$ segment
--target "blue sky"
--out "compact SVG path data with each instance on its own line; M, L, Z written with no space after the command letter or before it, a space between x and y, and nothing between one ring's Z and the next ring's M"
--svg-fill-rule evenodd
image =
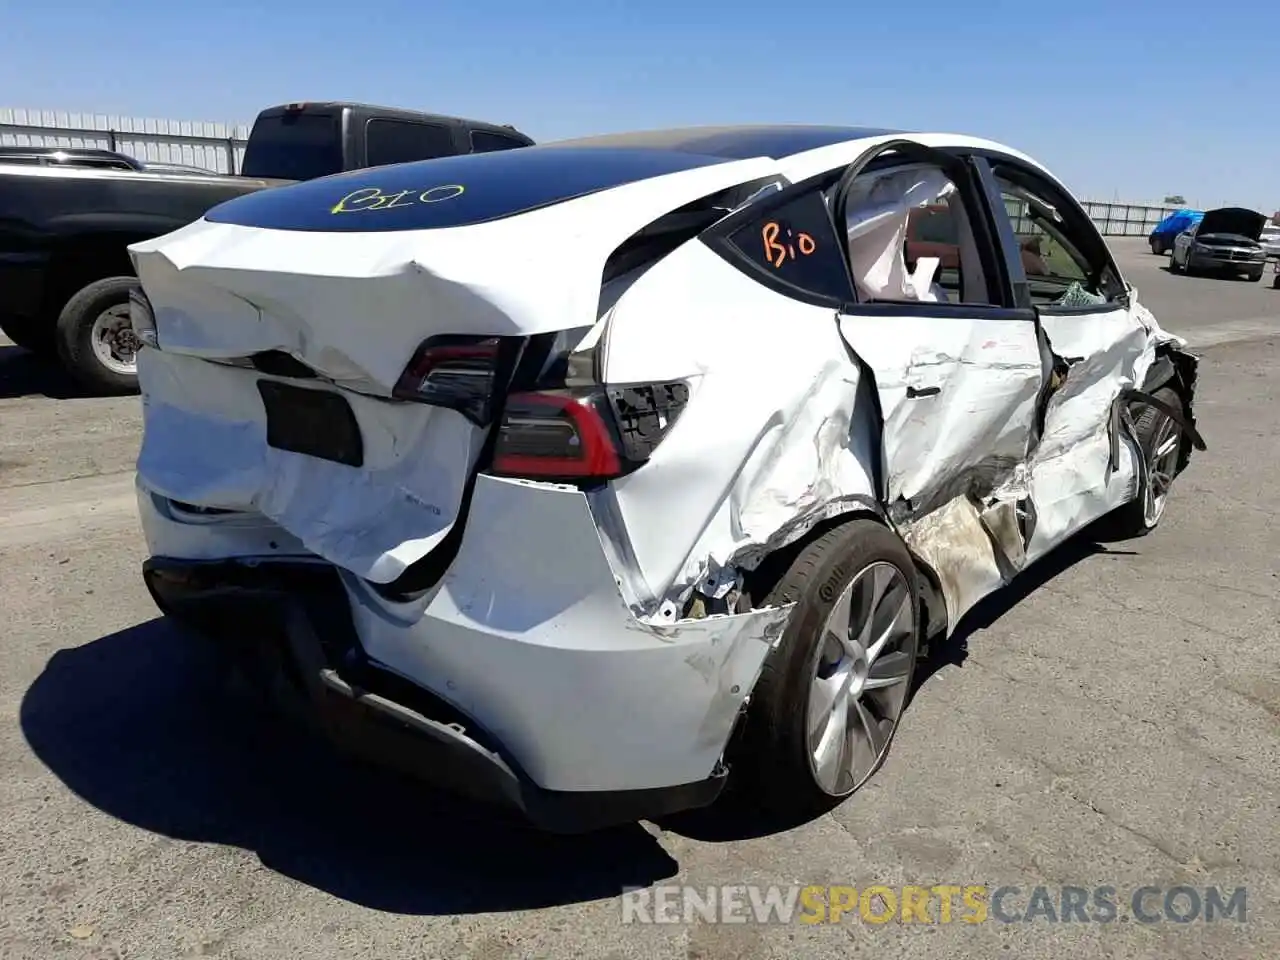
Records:
M719 122L810 121L961 131L1001 140L1033 154L1089 199L1154 200L1175 192L1201 207L1240 202L1270 212L1280 208L1280 1L1068 0L1064 2L920 0L802 4L791 0L590 0L338 3L327 0L179 2L163 0L8 2L0 43L0 106L246 123L268 104L307 99L361 100L512 123L539 140L625 129Z

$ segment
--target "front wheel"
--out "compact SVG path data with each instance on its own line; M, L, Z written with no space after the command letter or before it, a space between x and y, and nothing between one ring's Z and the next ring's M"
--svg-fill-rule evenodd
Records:
M68 372L89 389L104 394L124 394L137 392L136 357L138 343L133 332L130 318L129 293L138 281L131 277L109 277L88 284L66 303L57 321L57 346L59 355Z
M1172 484L1177 474L1182 454L1183 432L1178 422L1157 408L1143 405L1134 421L1142 459L1138 496L1107 517L1107 532L1120 540L1145 535L1156 528L1164 514ZM1184 409L1181 397L1173 388L1164 387L1151 395L1176 410Z
M864 784L883 764L908 699L919 648L917 573L911 556L897 535L875 520L857 518L829 532L802 551L765 601L771 605L797 603L781 641L766 663L753 693L741 749L741 779L747 782L750 802L789 820L808 819L828 811Z

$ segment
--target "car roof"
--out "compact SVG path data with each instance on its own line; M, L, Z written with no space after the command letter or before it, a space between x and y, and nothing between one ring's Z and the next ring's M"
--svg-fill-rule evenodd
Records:
M421 229L467 226L522 213L648 179L704 167L770 157L778 163L780 173L794 180L849 163L868 146L903 135L897 131L866 127L774 124L688 127L612 134L543 143L514 150L459 155L351 171L231 199L204 214L208 221L271 229L337 232ZM969 146L1022 156L994 142L950 134L906 134L931 147ZM387 204L386 198L425 191L446 191L428 202ZM384 212L376 218L332 216L375 201Z
M796 124L755 124L746 125L699 126L616 133L544 143L543 147L654 149L695 154L731 160L765 157L780 159L834 144L905 133L899 130L854 126Z

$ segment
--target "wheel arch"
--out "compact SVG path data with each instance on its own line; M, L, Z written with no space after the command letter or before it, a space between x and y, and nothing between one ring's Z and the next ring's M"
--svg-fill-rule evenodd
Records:
M50 248L45 298L42 305L44 314L55 318L75 294L91 283L111 277L135 277L136 273L127 250L128 245L148 238L149 234L115 231L105 231L79 234L61 241Z
M743 601L748 606L759 602L770 593L798 557L813 543L835 529L856 520L872 520L890 531L901 540L901 536L888 519L881 505L872 501L859 499L773 547L753 568L744 572ZM948 618L939 575L932 567L903 541L914 562L917 578L919 601L921 605L922 644L947 630Z

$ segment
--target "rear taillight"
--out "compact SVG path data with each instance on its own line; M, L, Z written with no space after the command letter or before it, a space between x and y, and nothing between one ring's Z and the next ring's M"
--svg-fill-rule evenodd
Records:
M540 391L514 394L508 397L494 455L492 472L502 475L549 479L604 479L621 475L624 464L598 394L563 391Z
M661 384L519 392L507 398L491 469L494 474L535 479L572 481L593 480L601 481L622 476L644 463L668 431L688 399L688 386L682 382Z
M455 335L444 335L431 338L421 344L396 384L392 395L398 399L432 404L457 410L478 424L485 425L489 421L494 384L494 377L500 351L500 339L495 337L484 338Z

